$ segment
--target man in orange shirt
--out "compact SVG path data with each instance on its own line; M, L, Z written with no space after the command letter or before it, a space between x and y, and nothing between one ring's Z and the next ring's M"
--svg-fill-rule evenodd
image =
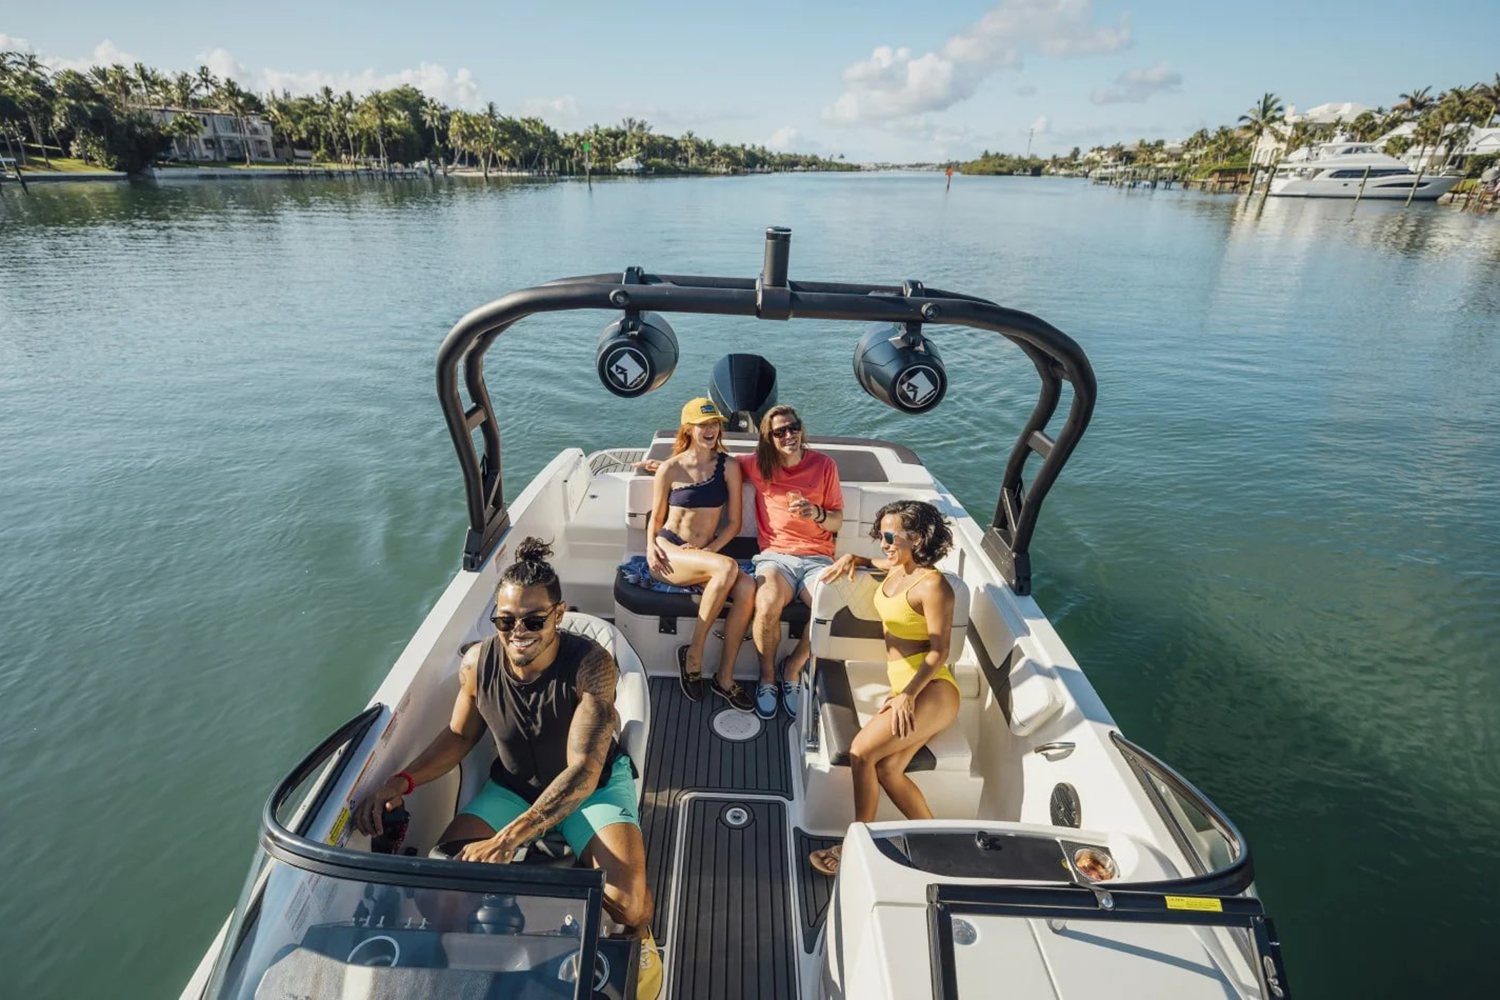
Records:
M760 437L754 454L739 457L744 477L754 485L759 552L753 559L757 583L753 635L761 659L761 676L755 692L755 710L762 719L774 719L779 704L795 719L800 703L800 675L809 655L809 640L805 631L795 650L781 663L779 679L775 657L780 639L780 614L794 598L811 604L810 585L833 562L836 535L842 523L843 499L835 463L827 455L805 448L803 422L792 407L778 404L767 412L760 423Z

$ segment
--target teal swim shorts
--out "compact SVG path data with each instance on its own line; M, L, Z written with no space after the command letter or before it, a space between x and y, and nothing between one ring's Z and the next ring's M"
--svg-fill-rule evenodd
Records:
M571 814L563 819L558 827L576 856L581 857L588 844L601 829L618 823L627 822L640 828L633 768L628 756L622 753L616 759L606 783L597 789ZM460 811L479 818L498 832L530 808L530 804L517 794L489 779L480 792Z

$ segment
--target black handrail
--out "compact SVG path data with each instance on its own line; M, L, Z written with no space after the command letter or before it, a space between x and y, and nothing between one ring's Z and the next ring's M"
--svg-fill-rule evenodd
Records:
M790 281L773 287L762 279L646 274L632 268L629 284L624 273L565 278L508 294L467 314L449 331L437 355L437 393L464 478L469 527L464 546L463 569L477 571L509 525L501 475L500 427L483 376L484 355L496 339L522 318L540 313L585 309L726 315L776 319L804 319L954 325L996 332L1019 346L1035 367L1042 384L1039 398L1007 459L993 521L985 535L984 547L1016 594L1031 593L1030 543L1041 504L1086 429L1094 407L1097 383L1086 355L1074 340L1037 317L980 298L917 286ZM1054 441L1043 432L1058 407L1063 380L1073 387L1067 418ZM1033 452L1043 459L1029 487L1023 479L1024 464ZM789 233L773 234L782 264ZM471 405L466 407L458 390L459 366ZM483 439L482 453L475 447L472 435L477 428Z

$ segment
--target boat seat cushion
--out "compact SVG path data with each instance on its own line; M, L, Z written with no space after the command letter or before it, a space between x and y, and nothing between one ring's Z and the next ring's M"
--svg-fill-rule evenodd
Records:
M828 758L835 765L849 765L849 750L856 735L879 710L890 691L883 663L854 663L818 658L815 664L815 684L820 724ZM967 774L971 769L972 751L956 722L935 736L914 755L905 771L960 771ZM972 665L958 664L953 669L962 689L967 678L977 687L979 670Z
M699 594L693 593L658 591L636 585L621 566L617 571L613 590L616 607L640 616L664 619L697 618ZM753 536L740 536L731 540L721 552L738 560L747 560L760 550ZM809 607L800 601L793 601L783 611L781 620L794 626L798 634L807 624L810 614ZM726 600L725 607L718 617L724 618L730 602Z
M887 657L882 624L872 600L883 577L866 570L859 570L852 580L845 577L817 585L813 590L811 645L813 655L830 660L883 663ZM957 658L964 648L969 620L969 588L959 576L950 571L943 573L955 593L952 631L950 635L950 658ZM977 671L967 686L960 680L961 695L975 698L978 694Z

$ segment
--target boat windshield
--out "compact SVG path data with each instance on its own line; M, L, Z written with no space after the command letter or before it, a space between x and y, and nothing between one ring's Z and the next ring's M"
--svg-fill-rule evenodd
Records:
M517 879L462 888L400 883L353 871L313 872L267 856L250 877L241 914L233 926L208 995L241 1000L270 997L337 998L352 996L490 996L551 998L592 995L592 980L578 991L578 968L596 969L594 942L585 942L585 927L598 928L598 892L556 895L557 888Z
M385 709L375 705L329 737L280 783L263 810L260 846L204 996L240 1000L295 997L307 1000L381 996L554 998L594 996L595 986L626 981L628 943L607 941L615 969L611 972L600 953L603 877L599 870L480 864L356 851L306 837L310 819L329 798L329 789L344 781L352 753Z

